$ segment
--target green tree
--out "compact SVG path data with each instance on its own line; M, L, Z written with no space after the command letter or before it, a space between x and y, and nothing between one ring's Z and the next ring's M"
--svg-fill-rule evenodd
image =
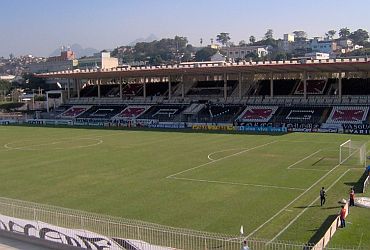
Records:
M221 33L217 35L216 40L216 41L220 43L224 46L227 45L231 38L230 39L229 33L221 32Z
M346 28L341 28L339 31L339 37L343 39L347 39L349 37L351 33L349 29L350 28L344 27Z
M249 40L250 44L254 44L256 41L256 40L255 36L251 35L249 38Z
M367 31L362 29L359 29L353 32L349 35L349 38L353 40L354 43L359 45L363 45L368 41L369 37L369 35Z
M24 80L25 78L25 85L24 83L22 87L23 87L30 90L34 89L34 90L38 89L49 90L50 86L51 85L46 84L45 79L37 77L36 76L32 74L27 73L23 75Z
M239 46L245 46L246 45L246 41L245 40L241 40L240 42L239 40Z
M196 52L195 56L195 60L198 61L209 61L212 55L213 56L217 51L218 50L209 47L205 47Z
M266 39L264 40L273 39L273 30L272 29L268 29L265 34L264 38Z
M307 33L305 31L297 30L298 31L294 31L293 33L295 40L305 40L307 37Z
M4 80L0 80L0 92L2 93L6 92L4 93L8 93L11 88L11 83L8 81Z
M334 37L336 33L336 31L334 30L329 30L326 34L325 32L325 37L330 40L332 40Z

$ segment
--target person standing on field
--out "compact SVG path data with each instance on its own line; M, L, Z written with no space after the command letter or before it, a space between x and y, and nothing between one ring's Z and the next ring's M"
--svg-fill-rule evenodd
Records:
M250 250L250 249L247 244L247 241L245 240L243 241L243 245L241 249L242 250Z
M322 189L320 191L320 202L322 207L325 203L326 201L326 197L325 199L326 195L326 192L323 186Z
M345 222L346 210L342 204L340 213L341 227L344 228L345 226Z
M354 201L355 193L353 188L351 188L350 193L350 199L349 206L354 206Z

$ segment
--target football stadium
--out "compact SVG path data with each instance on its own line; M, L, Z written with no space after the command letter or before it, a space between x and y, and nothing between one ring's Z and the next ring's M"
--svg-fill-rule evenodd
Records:
M229 63L209 62L110 69L71 70L39 74L38 78L59 79L67 82L65 89L47 92L47 111L34 118L14 119L4 116L0 130L1 194L0 203L2 229L76 247L91 249L239 249L247 244L250 249L370 249L370 242L368 172L370 118L369 114L370 92L370 58L353 58L346 59L270 61ZM348 207L351 187L355 193L355 207ZM322 188L326 191L325 203L321 205L319 195ZM346 228L341 221L341 206L345 208Z

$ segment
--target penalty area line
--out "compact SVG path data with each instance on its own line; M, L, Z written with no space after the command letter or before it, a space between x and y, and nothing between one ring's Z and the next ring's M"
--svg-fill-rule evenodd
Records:
M171 177L171 179L181 180L188 181L199 182L210 183L221 184L232 185L245 186L249 186L265 188L283 189L296 190L303 191L306 189L292 187L288 187L271 185L258 184L246 183L231 182L223 181L211 180L197 179L187 178L175 177Z
M308 188L294 199L274 215L269 218L269 219L259 226L249 234L245 237L245 240L249 238L253 235L268 223L270 222L278 216L290 206L308 192L320 182L324 179L332 172L340 166L342 165L338 164L326 173Z
M318 150L315 152L309 155L302 159L301 159L287 167L287 169L290 169L294 166L308 159L313 156L322 151L321 149L319 150Z
M319 200L319 197L317 197L292 220L289 222L287 226L283 229L268 242L269 243L273 242L275 240L291 226L302 214L306 212L309 207L310 207ZM328 187L327 191L329 191L342 177L350 171L350 169L347 169L342 175L338 177L336 181L335 181Z
M203 164L190 168L176 173L168 176L165 178L171 178L180 174L181 174L197 169L217 162L228 158L242 154L259 148L272 144L277 142L279 141L271 141L273 142L266 143L261 145L246 149L242 151L229 155L220 158Z

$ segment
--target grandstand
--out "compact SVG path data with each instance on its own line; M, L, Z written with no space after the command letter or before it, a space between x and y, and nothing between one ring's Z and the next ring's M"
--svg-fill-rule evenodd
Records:
M291 132L310 132L370 134L369 106L370 102L370 60L366 58L347 59L308 60L303 63L297 60L272 62L206 63L192 63L151 67L147 66L111 69L80 70L41 74L37 77L67 79L68 85L64 93L67 98L63 104L39 115L38 119L25 119L30 124L120 127L141 127L184 130L222 130L233 133L258 132L272 133L278 136L262 135L219 135L188 133L167 133L147 131L85 130L64 129L60 134L47 129L45 137L21 139L28 132L8 132L10 137L21 137L9 143L5 141L3 154L14 156L7 166L20 168L36 182L45 176L58 180L58 188L47 195L42 192L46 186L38 185L34 196L20 191L22 187L12 186L10 193L18 197L90 211L154 222L170 226L165 227L140 221L118 221L114 218L96 218L107 227L91 223L92 214L79 213L73 228L88 230L112 237L118 232L125 239L138 239L159 246L166 246L178 249L240 249L240 237L220 237L186 229L180 230L171 227L180 227L234 234L237 223L248 223L244 237L256 245L253 249L311 249L301 245L280 244L277 240L298 240L309 244L315 243L313 238L327 229L325 222L336 226L330 219L337 202L348 189L347 183L356 183L363 171L363 164L356 157L338 165L338 149L348 138L366 141L368 137L351 135L286 133ZM330 207L322 211L315 207L318 185L325 185L331 192ZM20 167L16 155L18 151L33 165L45 164L45 174L32 175L36 168ZM246 201L243 196L246 192L259 193ZM44 157L34 154L35 150L44 150L48 155ZM50 162L50 156L62 156L60 161ZM67 196L83 186L82 194ZM95 202L90 193L99 193L100 199ZM49 215L51 224L61 222ZM42 207L46 211L60 210L52 207ZM24 204L24 208L35 209L33 204ZM260 244L254 237L267 239ZM4 169L5 178L13 173ZM27 212L28 219L34 218L32 212ZM59 215L69 217L65 210ZM66 225L70 222L66 219L61 223ZM54 177L55 172L63 177ZM123 229L117 230L119 224Z

